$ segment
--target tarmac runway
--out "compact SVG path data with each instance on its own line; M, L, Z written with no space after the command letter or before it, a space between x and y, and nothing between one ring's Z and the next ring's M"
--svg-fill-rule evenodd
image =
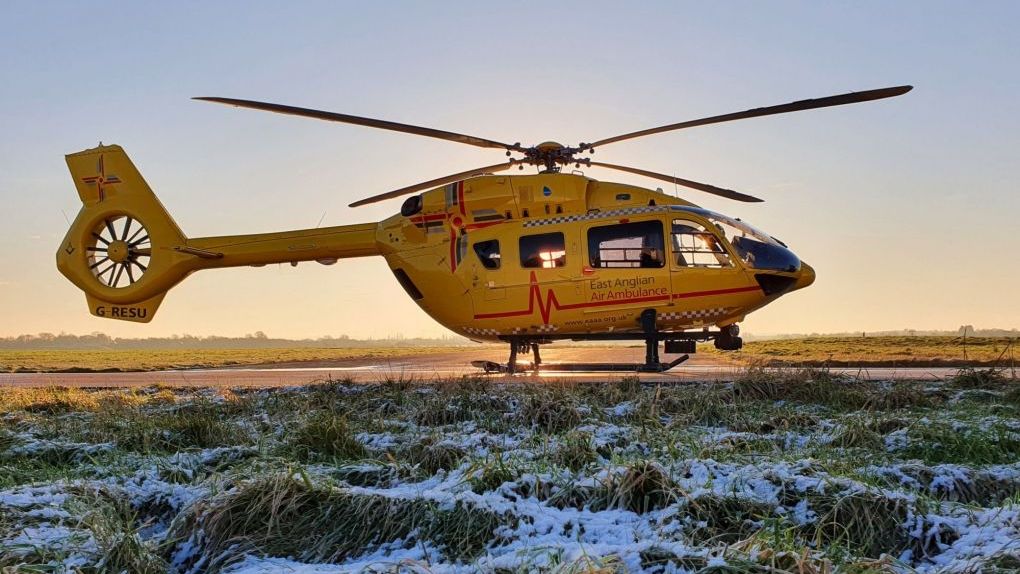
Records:
M321 381L349 379L360 382L380 382L396 379L430 381L483 374L470 363L477 360L506 361L506 350L489 347L483 349L452 353L440 353L401 357L394 356L385 360L366 359L274 364L235 368L103 373L0 373L0 386L34 387L55 386L94 387L126 387L162 384L178 386L263 387L302 385ZM732 380L743 368L722 362L717 356L695 354L686 362L665 373L638 373L643 382L717 381ZM644 347L549 347L541 349L543 364L576 363L639 363L644 359ZM830 369L865 380L936 380L953 376L958 370L954 368L851 368ZM483 375L496 380L537 381L565 380L599 382L615 381L636 374L623 372L541 372L537 375L530 371L512 376L502 374ZM667 363L676 356L662 355L661 359ZM521 361L530 360L530 355L521 355Z

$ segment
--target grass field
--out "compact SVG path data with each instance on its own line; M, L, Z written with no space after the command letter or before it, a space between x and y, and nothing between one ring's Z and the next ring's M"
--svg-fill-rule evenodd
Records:
M814 338L748 342L741 352L718 352L710 343L698 345L699 352L711 354L727 362L746 365L819 366L883 366L898 367L921 366L991 366L1010 367L1014 365L1014 352L1020 360L1020 349L1013 349L1014 342L1004 338L968 338L965 344L956 337L883 337L849 338L820 337ZM401 347L342 349L330 348L183 350L51 350L29 351L0 350L0 372L137 371L189 368L204 368L381 358L433 353L456 353L466 347ZM557 346L570 345L563 341ZM477 345L465 348L478 349Z
M729 360L742 363L805 366L854 366L859 365L896 367L917 366L1010 366L1020 359L1020 349L1014 340L1003 338L969 337L965 340L958 337L917 336L913 337L821 337L747 342L739 353L725 353L705 345L698 349L725 356Z
M362 386L342 382L295 389L226 390L150 388L126 390L8 389L0 396L0 569L5 572L269 573L324 574L342 572L771 573L1016 572L1020 567L1020 385L997 371L968 371L943 382L862 383L814 370L776 372L751 369L731 383L648 386L631 379L606 384L501 384L471 379L424 385L398 381Z

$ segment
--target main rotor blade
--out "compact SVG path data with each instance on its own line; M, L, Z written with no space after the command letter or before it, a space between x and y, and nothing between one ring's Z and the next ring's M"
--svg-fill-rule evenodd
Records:
M764 202L762 199L735 191L706 184L635 168L592 161L589 165L603 167L631 173L676 184L708 193L734 200L746 202Z
M509 162L477 168L470 170L423 182L410 186L360 200L350 204L349 207L356 207L402 196L463 180L471 176L481 173L502 171L507 169L520 162Z
M663 132L742 119L834 106L863 102L898 96L910 91L912 86L901 86L849 93L821 98L804 100L778 105L753 109L662 126L643 130L608 138L591 143L581 145L585 149L597 148L607 144Z
M493 148L519 151L520 146L516 144L509 144L469 135L388 121L312 109L249 100L215 97L195 97L191 99L225 104L239 107L255 109L283 114L300 116L401 132L430 137L486 148Z

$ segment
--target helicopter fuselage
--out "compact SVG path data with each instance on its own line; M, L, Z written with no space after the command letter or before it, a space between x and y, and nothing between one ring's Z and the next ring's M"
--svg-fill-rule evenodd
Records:
M675 331L732 325L779 296L813 283L814 271L779 242L740 221L704 210L682 199L635 186L597 181L577 174L543 173L525 176L480 176L422 193L406 201L400 214L380 222L375 236L380 252L404 289L423 310L446 327L473 340L641 332L640 313L654 308L658 331Z

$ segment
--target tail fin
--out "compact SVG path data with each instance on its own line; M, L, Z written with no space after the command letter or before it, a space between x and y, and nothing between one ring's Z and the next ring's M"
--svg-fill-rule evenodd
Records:
M330 264L339 259L383 254L383 248L377 238L378 224L372 223L249 235L187 238L164 208L121 147L114 145L99 147L66 156L67 162L83 205L57 252L57 265L60 272L85 293L91 313L96 316L138 322L150 322L166 292L193 272L203 269L308 261Z
M139 322L150 321L167 291L189 274L186 257L174 249L186 244L186 237L164 208L121 147L100 145L96 148L68 155L66 161L83 205L57 252L57 266L61 273L85 292L90 310L96 316Z

